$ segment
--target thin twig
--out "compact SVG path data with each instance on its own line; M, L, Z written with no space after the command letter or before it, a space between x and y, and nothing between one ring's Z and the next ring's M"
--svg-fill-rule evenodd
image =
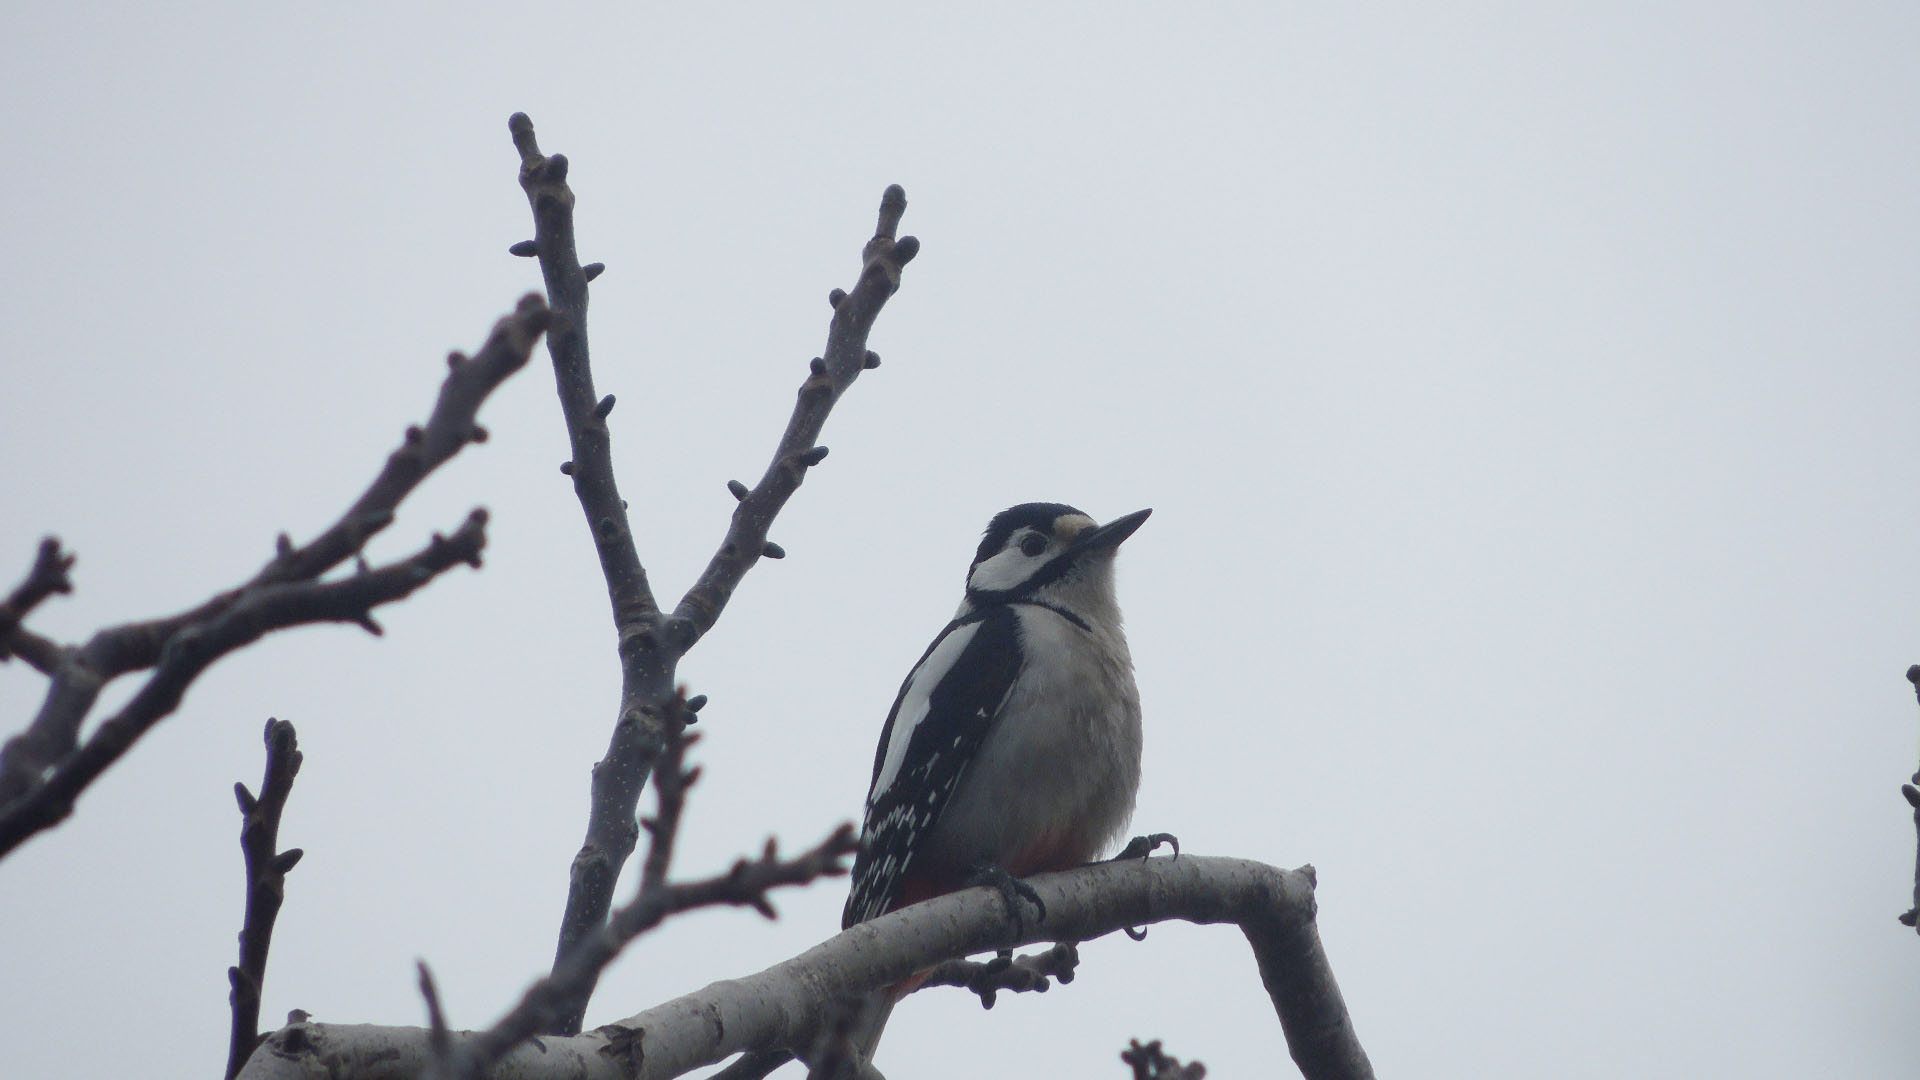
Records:
M1155 1040L1144 1045L1137 1040L1130 1040L1130 1047L1120 1053L1121 1060L1130 1066L1135 1080L1204 1080L1207 1068L1197 1061L1185 1065L1164 1052L1161 1041Z
M657 814L640 822L649 835L648 852L643 862L639 890L641 896L656 894L666 888L687 792L699 778L700 769L684 767L686 753L699 739L699 735L686 733L685 695L676 695L673 722L655 779Z
M63 551L57 538L49 537L43 539L37 551L36 558L25 579L0 606L0 662L13 656L13 639L22 621L42 601L53 593L71 593L72 585L68 572L74 563L76 557Z
M919 246L914 237L895 238L906 199L898 185L886 190L874 236L864 245L860 278L850 294L835 290L827 351L812 363L791 417L762 481L753 489L730 484L740 502L710 564L670 615L660 611L635 547L627 511L613 473L608 418L616 399L598 394L591 371L586 325L590 283L602 266L579 264L566 156L542 154L530 118L517 112L508 123L520 161L519 178L532 210L535 238L512 245L513 254L538 258L555 317L548 343L573 456L562 468L571 477L605 578L621 660L622 684L617 720L606 753L594 768L586 835L570 869L569 891L555 950L555 973L582 940L606 924L617 879L636 845L635 810L668 736L666 716L679 660L712 627L747 571L762 557L780 551L767 537L773 521L809 470L827 455L816 441L834 404L861 372L879 362L865 347L871 327ZM577 1007L555 1018L552 1034L577 1033L588 1000L584 996Z
M83 647L64 648L36 638L30 662L52 676L44 702L29 727L0 746L0 809L17 802L40 783L50 769L77 752L82 723L104 686L121 675L157 666L176 639L194 634L255 594L277 586L315 580L357 554L368 539L391 522L401 501L430 473L465 446L487 437L476 421L477 410L498 385L525 364L549 317L544 302L536 296L523 297L514 313L498 321L480 351L470 358L456 352L449 357L449 371L426 425L408 428L400 447L391 453L373 483L334 524L308 545L296 547L282 534L273 558L246 584L215 596L191 610L162 618L109 628L96 633ZM14 634L16 650L26 656L25 631Z
M1913 896L1913 907L1899 917L1900 922L1920 932L1920 785L1920 770L1913 775L1911 783L1902 785L1902 795L1913 809L1916 832L1916 863ZM1917 698L1920 698L1920 665L1910 666L1907 672L1908 681L1914 686Z
M16 625L8 642L10 654L18 657L41 674L51 677L56 674L67 651L56 642L37 634L23 626Z
M349 622L379 634L372 609L403 599L451 567L462 564L478 567L485 540L486 511L475 509L460 528L448 536L434 535L426 547L411 557L383 567L324 582L296 582L250 588L217 615L174 634L150 678L120 712L106 720L81 748L63 760L41 786L0 810L0 858L29 837L64 820L81 792L131 748L135 741L176 709L190 684L219 658L276 630L320 622Z
M227 1078L235 1077L259 1042L258 1019L268 953L275 921L283 901L285 875L301 860L303 849L277 850L277 834L286 801L303 760L292 723L270 718L265 727L266 760L263 779L258 798L242 783L236 782L234 789L243 819L240 839L245 865L247 892L243 924L239 937L239 965L229 968L232 1023Z
M453 1066L454 1058L451 1035L447 1024L435 981L430 969L425 960L416 962L418 988L423 998L428 1014L428 1032L429 1044L436 1063L436 1072L443 1074Z
M1079 960L1077 947L1072 943L1062 942L1043 952L1024 955L1016 958L1004 954L992 961L980 963L963 959L949 960L935 967L918 987L951 986L965 988L979 997L983 1008L992 1009L1000 989L1017 993L1046 992L1055 978L1063 984L1072 982Z
M658 763L656 784L657 814L648 823L651 838L638 895L612 914L606 925L582 940L553 972L530 987L512 1010L491 1028L462 1042L437 1080L470 1080L481 1075L519 1044L551 1028L555 1015L574 1008L597 981L601 971L634 939L674 914L699 908L727 905L751 907L771 919L777 915L767 894L777 887L800 885L848 872L845 861L858 847L851 824L844 824L819 845L793 859L780 859L775 841L769 839L758 860L739 859L727 873L694 882L672 883L666 879L688 787L698 779L698 770L684 767L684 753L696 739L676 732L668 741ZM611 1043L602 1053L642 1055L639 1035L628 1041Z
M704 572L682 599L674 613L693 622L697 638L715 623L743 576L765 551L772 522L802 481L808 469L827 455L817 441L832 407L863 370L878 364L878 357L866 348L869 333L882 307L899 287L903 267L918 254L920 243L913 235L894 239L907 204L904 189L892 184L883 194L874 236L863 247L861 274L854 288L835 301L826 348L800 387L796 406L763 478L741 498L724 539Z
M609 591L616 627L624 627L658 609L638 554L612 466L607 418L614 402L597 397L591 369L587 334L588 278L577 257L572 216L575 198L567 182L568 160L563 154L542 155L529 117L518 112L509 119L510 132L521 160L519 179L533 212L535 231L532 253L517 247L516 252L537 254L554 317L547 343L573 455L566 468L587 518Z

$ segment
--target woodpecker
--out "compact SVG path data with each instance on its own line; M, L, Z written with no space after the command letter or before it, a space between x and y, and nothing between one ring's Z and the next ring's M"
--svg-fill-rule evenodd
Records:
M1141 771L1141 711L1113 584L1117 548L1152 512L1143 509L1101 525L1072 505L1030 502L1000 512L989 524L968 570L964 600L903 681L880 736L843 928L921 900L979 883L983 874L1018 877L1087 864L1122 834L1131 817Z

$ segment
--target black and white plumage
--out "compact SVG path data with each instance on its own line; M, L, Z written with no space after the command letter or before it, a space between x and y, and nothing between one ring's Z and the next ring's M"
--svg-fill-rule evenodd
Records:
M844 927L964 886L983 869L1020 876L1083 864L1102 852L1126 827L1138 788L1141 742L1140 708L1114 590L1113 562L1118 547L1151 513L1144 509L1103 526L1070 505L1031 502L1001 512L989 525L969 569L965 599L907 676L889 713L878 747Z

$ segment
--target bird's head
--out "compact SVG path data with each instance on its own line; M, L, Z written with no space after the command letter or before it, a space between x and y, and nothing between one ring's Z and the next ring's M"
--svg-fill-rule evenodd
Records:
M1055 503L1026 503L1000 512L989 523L970 568L967 581L967 603L973 607L1015 600L1038 600L1090 615L1114 606L1112 564L1118 548L1147 518L1152 510L1139 510L1102 525L1073 506Z

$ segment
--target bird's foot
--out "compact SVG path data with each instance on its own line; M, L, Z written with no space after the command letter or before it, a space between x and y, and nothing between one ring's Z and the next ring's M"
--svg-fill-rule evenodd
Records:
M1166 845L1171 846L1174 859L1179 856L1179 843L1177 837L1168 833L1153 833L1134 837L1121 852L1108 861L1116 862L1132 859L1143 859L1149 857L1159 846Z
M1002 896L1014 925L1016 936L1025 935L1025 923L1021 900L1031 903L1037 912L1035 925L1045 921L1046 908L1036 891L1025 882L1013 876L1001 866L991 865L976 868L966 880L965 887L984 886L995 888Z
M1177 837L1169 833L1152 833L1132 838L1123 850L1108 861L1113 862L1147 858L1161 845L1169 845L1173 850L1173 858L1177 859L1179 854L1179 843ZM1144 940L1147 935L1147 928L1122 927L1123 931L1132 939L1136 941Z

